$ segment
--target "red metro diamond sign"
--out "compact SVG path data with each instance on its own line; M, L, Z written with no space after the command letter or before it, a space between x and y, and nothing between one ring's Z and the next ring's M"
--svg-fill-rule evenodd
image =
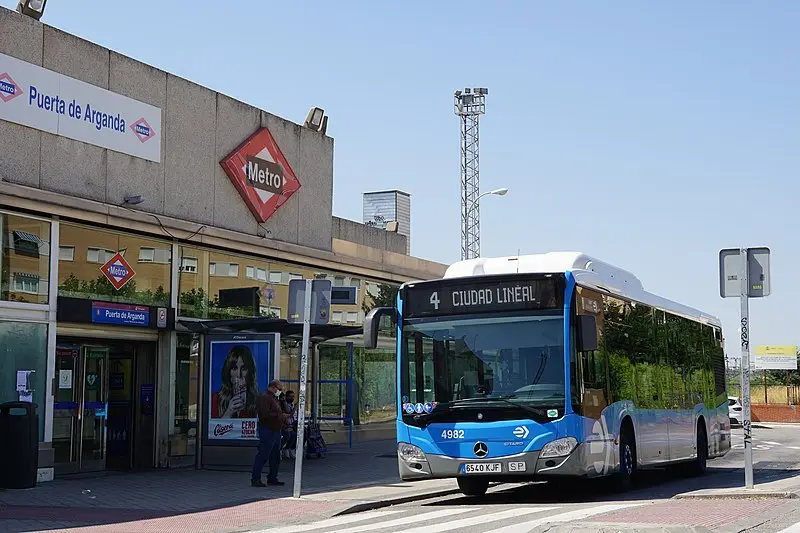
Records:
M266 222L301 186L300 182L268 129L262 127L219 163L244 200L250 210L259 222Z
M135 276L135 272L124 258L121 253L117 253L99 269L117 291L123 287Z

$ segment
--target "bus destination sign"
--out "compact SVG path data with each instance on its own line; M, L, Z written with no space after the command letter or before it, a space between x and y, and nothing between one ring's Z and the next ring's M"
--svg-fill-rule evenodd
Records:
M403 314L407 317L433 316L526 310L557 309L563 306L563 285L558 277L540 278L524 278L515 276L480 280L470 279L447 280L422 283L410 286L405 289Z

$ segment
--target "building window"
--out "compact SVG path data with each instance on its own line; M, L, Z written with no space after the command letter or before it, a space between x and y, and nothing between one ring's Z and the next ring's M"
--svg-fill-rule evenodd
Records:
M107 263L117 253L113 250L89 247L87 253L87 263L103 264ZM124 256L124 251L119 252Z
M17 254L26 255L32 257L38 257L40 254L40 250L46 247L46 244L35 234L19 230L17 231L13 231L14 249Z
M247 266L247 273L246 275L248 279L252 279L264 282L268 281L267 280L267 269L251 266Z
M0 321L0 383L4 384L0 389L0 403L21 400L23 396L30 394L30 401L39 405L39 409L43 412L49 390L47 383L47 324ZM20 378L20 373L27 373L26 390L18 391L15 385ZM44 430L45 416L38 416L38 433L40 442L44 440Z
M180 268L182 272L187 273L197 273L198 263L197 258L193 257L183 257L181 261L181 266Z
M75 250L74 246L60 246L59 253L59 261L74 261L74 254Z
M278 271L270 271L269 274L269 282L274 284L278 284L282 283L282 272Z
M67 297L163 307L170 303L171 260L171 243L138 235L94 227L62 222L60 226L60 237L58 295ZM118 290L106 277L100 267L113 258L118 252L130 263L131 278Z
M157 248L141 247L139 254L139 263L155 263L166 264L170 263L171 257L171 248Z
M197 441L198 403L200 394L199 367L201 346L199 337L188 334L180 333L177 336L174 407L173 413L174 423L174 431L170 438L170 455L175 457L195 456L197 447Z
M154 262L155 252L155 248L140 248L139 257L139 262Z
M303 279L303 275L298 273L289 273L289 280L301 280Z
M212 276L227 277L238 278L239 274L239 265L235 263L213 263L213 262L209 264L209 274Z
M43 220L15 215L0 211L0 300L34 304L48 304L48 296L50 257L50 222Z
M337 323L342 323L343 312L341 311L334 311L332 314L332 322Z
M344 286L345 278L344 276L334 276L333 286L339 287Z
M358 313L354 312L348 312L347 311L346 316L347 323L356 323L358 318Z
M14 290L17 292L22 292L30 294L39 294L39 278L32 275L26 274L14 273Z

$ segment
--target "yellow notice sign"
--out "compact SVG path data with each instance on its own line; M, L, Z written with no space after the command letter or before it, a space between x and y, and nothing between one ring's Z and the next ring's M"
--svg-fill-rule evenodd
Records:
M797 356L798 354L796 345L763 345L755 347L755 359L754 364L755 368L761 370L774 369L797 370Z

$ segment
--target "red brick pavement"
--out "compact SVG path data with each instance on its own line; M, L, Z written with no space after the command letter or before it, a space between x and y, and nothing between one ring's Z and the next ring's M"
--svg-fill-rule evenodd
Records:
M278 499L248 503L219 509L191 513L167 515L162 511L132 510L128 509L50 508L0 508L0 519L4 513L17 520L56 521L60 523L70 522L69 529L57 529L43 530L48 532L91 533L185 533L189 530L193 533L205 533L238 530L260 526L276 525L285 520L307 517L328 516L339 509L340 505L321 502L300 501L287 499Z
M723 526L742 519L743 516L753 516L785 504L788 501L783 499L757 500L703 499L701 500L687 500L671 501L617 511L593 517L590 522L630 524L656 524L678 526L704 526L711 529Z

